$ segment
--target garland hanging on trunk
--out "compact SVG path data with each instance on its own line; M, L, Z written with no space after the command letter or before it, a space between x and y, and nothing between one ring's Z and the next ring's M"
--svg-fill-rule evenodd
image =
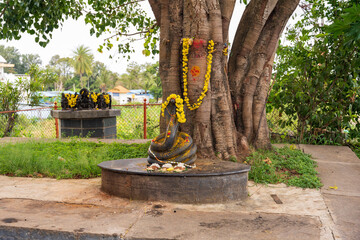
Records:
M184 90L184 94L183 92L185 102L187 106L190 110L194 110L200 107L202 103L203 98L205 97L207 92L211 74L212 54L215 50L214 49L214 44L213 40L210 40L207 49L208 47L207 66L203 90L201 94L195 103L191 104L190 103L188 96L188 88L187 90L188 81L187 74L189 69L188 66L188 57L189 49L190 45L192 45L193 40L189 38L184 38L182 39L183 47L182 51L183 55L183 74Z
M208 86L210 81L211 74L212 54L215 50L214 49L214 41L210 40L208 43L207 67L206 71L204 84L202 93L194 104L190 104L188 96L188 87L187 89L188 81L187 74L189 70L188 65L188 59L189 47L193 44L193 39L189 38L183 38L182 40L183 50L182 48L183 62L183 73L184 91L183 96L184 94L184 100L180 96L172 93L162 105L161 113L164 117L164 112L171 99L174 99L176 102L176 114L180 123L186 122L186 120L183 108L183 100L189 109L190 110L194 110L200 107L205 96L208 90Z

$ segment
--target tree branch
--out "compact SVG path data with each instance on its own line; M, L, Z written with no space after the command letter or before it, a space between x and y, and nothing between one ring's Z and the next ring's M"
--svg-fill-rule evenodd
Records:
M246 59L249 54L256 43L264 25L265 24L264 19L265 11L272 0L252 0L247 6L243 14L237 29L236 33L231 50L228 65L229 76L231 76L230 83L233 89L237 85L235 81L240 81L242 77L240 76L236 76L235 71L239 70L237 66L239 64L245 64L240 62L239 57Z
M228 37L229 27L231 19L233 12L235 6L236 0L220 0L219 2L221 10L222 20L223 36L223 40L226 44L228 41Z
M158 25L159 27L161 24L161 3L157 0L149 0L149 3L151 7Z
M149 29L145 31L141 31L133 33L126 34L119 32L118 32L115 34L109 37L104 39L104 41L105 41L117 36L123 36L127 37L136 35L148 33L150 30L155 28L156 24L152 25Z
M4 8L1 12L0 17L2 17L9 4L10 0L8 0Z

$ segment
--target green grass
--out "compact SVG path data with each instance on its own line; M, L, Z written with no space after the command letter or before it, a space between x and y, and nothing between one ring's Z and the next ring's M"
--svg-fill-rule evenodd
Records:
M352 144L349 144L349 146L352 150L357 156L359 159L360 157L360 143L356 143Z
M26 177L48 177L60 179L69 178L89 178L101 176L101 169L96 165L102 162L111 160L132 158L147 157L147 150L150 143L142 144L133 144L109 143L82 141L75 138L68 142L55 141L32 141L21 143L0 145L0 174L11 176ZM257 183L276 183L283 182L289 185L305 188L318 188L322 186L315 170L316 165L309 155L305 154L298 150L286 148L277 149L270 151L257 151L247 158L247 162L251 165L251 170L249 174L249 179L253 180Z
M298 150L285 147L280 149L276 148L274 150L266 151L258 151L253 153L247 158L247 162L251 165L251 170L249 173L249 179L250 179L257 183L269 184L284 183L291 186L295 186L303 188L320 188L322 185L315 169L316 165L315 161L311 159L310 155L304 153Z
M35 177L48 177L61 179L64 178L89 178L101 176L101 169L96 165L104 161L120 159L146 157L149 144L130 144L111 143L111 144L91 142L77 140L73 140L69 142L44 142L42 141L0 145L0 174L12 176Z

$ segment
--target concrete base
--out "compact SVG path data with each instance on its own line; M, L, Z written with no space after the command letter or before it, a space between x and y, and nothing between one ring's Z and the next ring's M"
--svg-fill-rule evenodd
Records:
M139 159L130 159L110 161L104 162L98 165L102 170L102 183L101 187L102 191L117 196L135 200L157 201L162 200L171 202L201 204L202 203L219 203L242 200L248 197L247 185L249 166L242 164L236 164L236 167L231 170L202 173L195 173L188 171L181 173L168 173L146 172L147 159L141 158Z
M107 109L105 110L81 110L77 111L69 110L52 110L51 115L55 118L60 118L60 137L69 137L73 136L86 137L108 139L115 139L117 131L116 130L116 116L120 115L120 109Z
M242 201L223 204L181 204L165 202L144 202L109 196L100 191L101 179L72 179L60 180L44 178L24 178L0 176L0 239L34 240L45 239L114 239L138 240L143 239L177 239L181 240L204 239L221 239L252 240L277 239L296 240L300 239L313 240L333 240L328 220L331 219L323 201L320 191L312 189L301 189L293 187L287 187L283 184L275 185L256 185L250 181L248 186L249 196L246 201ZM269 194L277 194L284 204L276 204Z

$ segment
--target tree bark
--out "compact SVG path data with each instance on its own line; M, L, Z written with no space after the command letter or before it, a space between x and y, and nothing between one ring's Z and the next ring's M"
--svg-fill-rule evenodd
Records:
M270 144L265 107L272 70L273 58L281 32L290 16L295 9L299 1L273 0L252 0L247 7L239 24L229 60L224 51L228 46L228 35L230 21L236 0L149 0L160 28L160 64L159 68L163 89L163 102L170 94L174 93L183 97L184 89L182 74L182 50L181 39L186 38L192 38L195 42L190 48L188 58L188 95L191 104L197 101L203 90L207 65L206 58L208 54L207 45L210 39L215 42L215 52L213 53L211 77L207 94L198 110L191 111L185 106L185 111L187 122L181 125L181 130L191 134L198 148L198 154L202 157L211 157L215 155L224 159L240 154L243 147L247 148L251 144L259 148L270 148ZM200 75L195 77L190 71L193 66L200 68ZM161 123L161 132L165 131L165 125L162 118Z
M8 117L8 119L4 132L4 137L6 137L10 136L12 130L15 125L15 119L16 113L7 113Z
M235 112L235 122L239 135L239 139L244 138L251 144L258 148L271 148L269 132L266 120L266 113L265 108L272 70L273 59L281 33L292 13L300 1L293 1L279 0L259 1L253 0L247 7L241 20L237 32L232 50L232 54L229 60L229 70L231 91Z

